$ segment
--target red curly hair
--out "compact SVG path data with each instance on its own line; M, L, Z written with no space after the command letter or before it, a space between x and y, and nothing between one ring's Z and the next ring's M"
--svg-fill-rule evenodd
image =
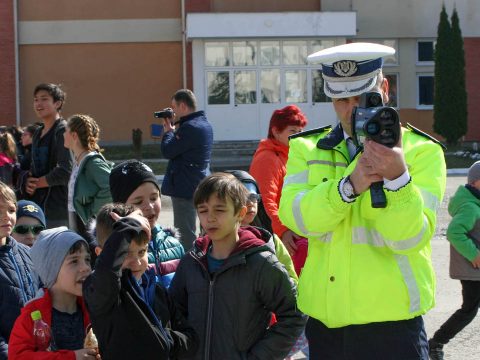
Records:
M268 135L268 138L273 139L275 138L272 129L275 128L280 132L284 130L288 126L294 126L305 127L308 121L306 117L296 105L290 105L280 109L274 111L270 120Z

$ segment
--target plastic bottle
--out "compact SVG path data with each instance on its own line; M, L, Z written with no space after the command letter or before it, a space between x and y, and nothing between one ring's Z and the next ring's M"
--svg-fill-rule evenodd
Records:
M42 316L41 312L37 310L31 313L31 317L33 321L33 334L35 339L36 347L36 351L51 351L51 332L50 328L48 324L42 320Z

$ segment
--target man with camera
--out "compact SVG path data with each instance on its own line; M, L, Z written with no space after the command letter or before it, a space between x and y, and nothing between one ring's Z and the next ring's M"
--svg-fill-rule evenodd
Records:
M433 139L410 126L400 128L398 116L394 109L382 106L388 101L388 82L382 73L383 57L394 54L394 49L379 44L351 43L323 50L310 56L308 60L321 63L325 92L331 99L340 124L333 129L329 127L307 131L290 137L290 149L279 212L280 219L289 229L308 238L308 256L300 277L298 303L299 309L310 317L306 327L311 359L423 359L428 360L428 345L422 317L434 305L435 279L430 257L431 249L430 241L435 231L436 211L444 195L446 179L445 161L441 146ZM378 106L374 100L377 96L381 99Z
M193 194L200 181L210 173L210 162L213 139L213 130L205 115L204 111L197 111L196 97L192 91L187 89L180 89L172 97L172 108L156 113L156 117L163 118L163 136L161 142L161 151L164 157L169 160L161 189L162 194L171 196L174 219L174 226L180 230L180 240L186 251L190 249L196 237L196 211L193 204Z

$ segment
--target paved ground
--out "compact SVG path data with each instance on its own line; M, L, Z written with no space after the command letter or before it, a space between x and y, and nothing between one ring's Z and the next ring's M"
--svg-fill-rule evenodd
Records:
M461 289L459 281L450 279L448 275L449 259L449 244L445 237L446 230L450 219L447 210L448 200L456 190L458 186L464 184L466 180L466 176L449 176L447 180L447 188L445 197L438 214L437 231L432 243L432 255L437 277L437 305L424 317L426 326L427 333L430 337L440 326L454 311L460 307L461 301ZM478 315L475 320L445 347L445 359L450 360L472 360L480 358L480 315ZM170 200L168 197L162 197L162 203L163 207L159 222L164 225L173 224L173 219ZM296 359L306 359L302 356L296 356Z

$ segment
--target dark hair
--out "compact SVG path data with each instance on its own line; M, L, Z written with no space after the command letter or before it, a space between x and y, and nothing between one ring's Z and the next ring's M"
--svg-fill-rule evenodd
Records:
M21 140L21 136L23 132L23 130L21 127L17 126L10 126L7 128L7 132L11 134L15 141L16 142L22 141Z
M90 251L87 243L83 240L78 240L71 246L67 254L68 255L74 254L78 252L83 248L85 249L88 254L90 254Z
M187 105L187 107L194 111L196 111L197 103L196 97L192 91L188 89L181 89L177 91L176 91L172 98L176 103L183 103Z
M284 130L288 126L296 126L305 127L308 121L306 117L296 105L289 105L281 109L274 111L270 120L268 134L268 138L273 139L274 135L272 130L274 127L280 132Z
M98 125L93 118L88 115L79 114L75 114L70 117L67 121L67 126L70 131L77 134L81 144L83 148L89 151L100 151L98 144L100 129Z
M37 124L30 124L26 126L25 125L24 130L23 128L24 132L28 132L29 133L33 136L33 135L39 127L39 125Z
M262 200L260 199L257 206L257 214L250 225L263 228L273 234L273 230L271 220L266 211ZM226 170L226 172L231 174L235 176L243 184L249 183L254 185L258 194L260 194L260 190L256 181L248 172L241 170Z
M121 217L124 217L134 212L135 208L134 206L121 203L109 203L102 206L97 214L96 221L96 239L98 244L102 249L105 244L108 238L111 234L113 230L113 226L115 222L111 216L111 213L115 213ZM147 244L150 240L143 231L138 237L134 237L133 241L137 244L141 246Z
M248 192L244 185L234 176L231 174L224 173L218 172L220 173L215 173L203 179L195 191L193 199L195 208L201 204L208 201L214 193L218 198L225 201L228 196L233 202L235 214L244 206L246 206L248 196Z
M42 83L38 85L37 85L34 90L34 96L40 91L44 90L45 91L51 96L52 96L54 102L62 101L61 102L61 103L57 110L60 111L66 100L66 93L61 89L60 85L55 84L51 83Z

